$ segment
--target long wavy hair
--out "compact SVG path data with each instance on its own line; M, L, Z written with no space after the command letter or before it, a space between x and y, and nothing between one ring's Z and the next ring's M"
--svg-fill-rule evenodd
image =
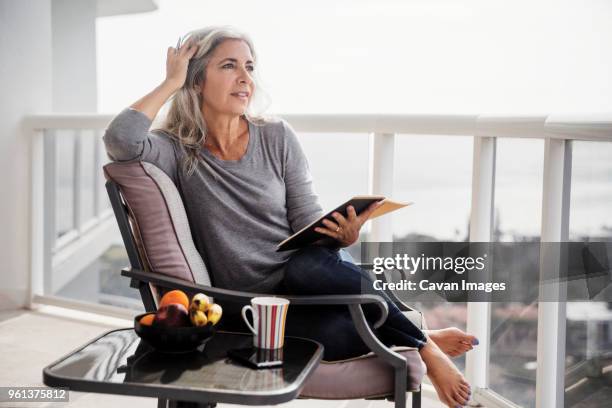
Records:
M206 79L206 69L214 51L223 41L231 39L244 41L248 46L255 62L257 61L254 47L252 41L247 35L227 26L208 27L190 32L184 38L183 44L189 38L194 40L199 47L197 53L193 56L188 65L186 80L183 86L171 97L169 109L160 129L179 141L184 151L183 169L191 176L200 162L216 177L211 167L199 156L207 135L207 125L202 114L200 86ZM269 97L261 87L261 82L256 69L252 72L253 92L246 111L243 116L253 124L262 125L267 121L272 119L263 116L263 111L269 106Z

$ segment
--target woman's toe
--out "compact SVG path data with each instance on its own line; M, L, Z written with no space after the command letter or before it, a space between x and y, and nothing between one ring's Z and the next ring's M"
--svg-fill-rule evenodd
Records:
M462 398L457 395L459 394L454 393L448 398L451 404L451 406L457 406L462 407L463 405Z
M471 394L467 391L461 388L457 393L465 402L466 404L468 400L469 402L470 396Z
M463 407L463 406L467 405L467 404L469 400L466 398L458 394L457 393L455 399L459 405Z
M455 393L454 398L453 396L454 403L461 407L465 406L467 404L468 400L460 395L459 393Z

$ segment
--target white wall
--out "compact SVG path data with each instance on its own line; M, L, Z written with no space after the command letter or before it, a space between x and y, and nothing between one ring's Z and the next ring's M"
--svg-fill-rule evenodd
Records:
M51 0L24 1L0 0L0 119L0 190L2 194L0 204L0 309L8 309L26 305L27 295L29 263L29 195L30 181L28 139L21 128L21 121L25 115L51 111L52 104L51 9Z
M53 111L58 113L95 112L97 104L96 47L96 0L52 0L52 34L53 66L52 71L53 97L52 101Z

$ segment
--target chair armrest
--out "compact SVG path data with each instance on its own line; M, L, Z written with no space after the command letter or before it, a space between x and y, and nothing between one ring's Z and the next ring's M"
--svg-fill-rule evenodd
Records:
M381 296L365 294L353 295L333 295L301 296L270 294L230 290L192 283L184 280L152 272L149 272L134 268L123 268L120 274L138 281L149 283L163 287L183 290L187 292L200 292L219 299L248 302L254 297L267 296L277 296L285 298L295 305L351 305L374 304L378 306L382 315L377 322L373 325L374 329L379 327L386 321L388 314L388 307L386 302Z

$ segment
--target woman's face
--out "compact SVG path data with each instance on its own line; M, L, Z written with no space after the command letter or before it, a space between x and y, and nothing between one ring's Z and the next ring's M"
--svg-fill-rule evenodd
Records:
M244 115L254 90L254 83L251 75L254 69L254 62L249 47L243 40L224 40L214 51L207 66L205 80L201 87L201 91L203 98L203 109L208 113L231 115Z

